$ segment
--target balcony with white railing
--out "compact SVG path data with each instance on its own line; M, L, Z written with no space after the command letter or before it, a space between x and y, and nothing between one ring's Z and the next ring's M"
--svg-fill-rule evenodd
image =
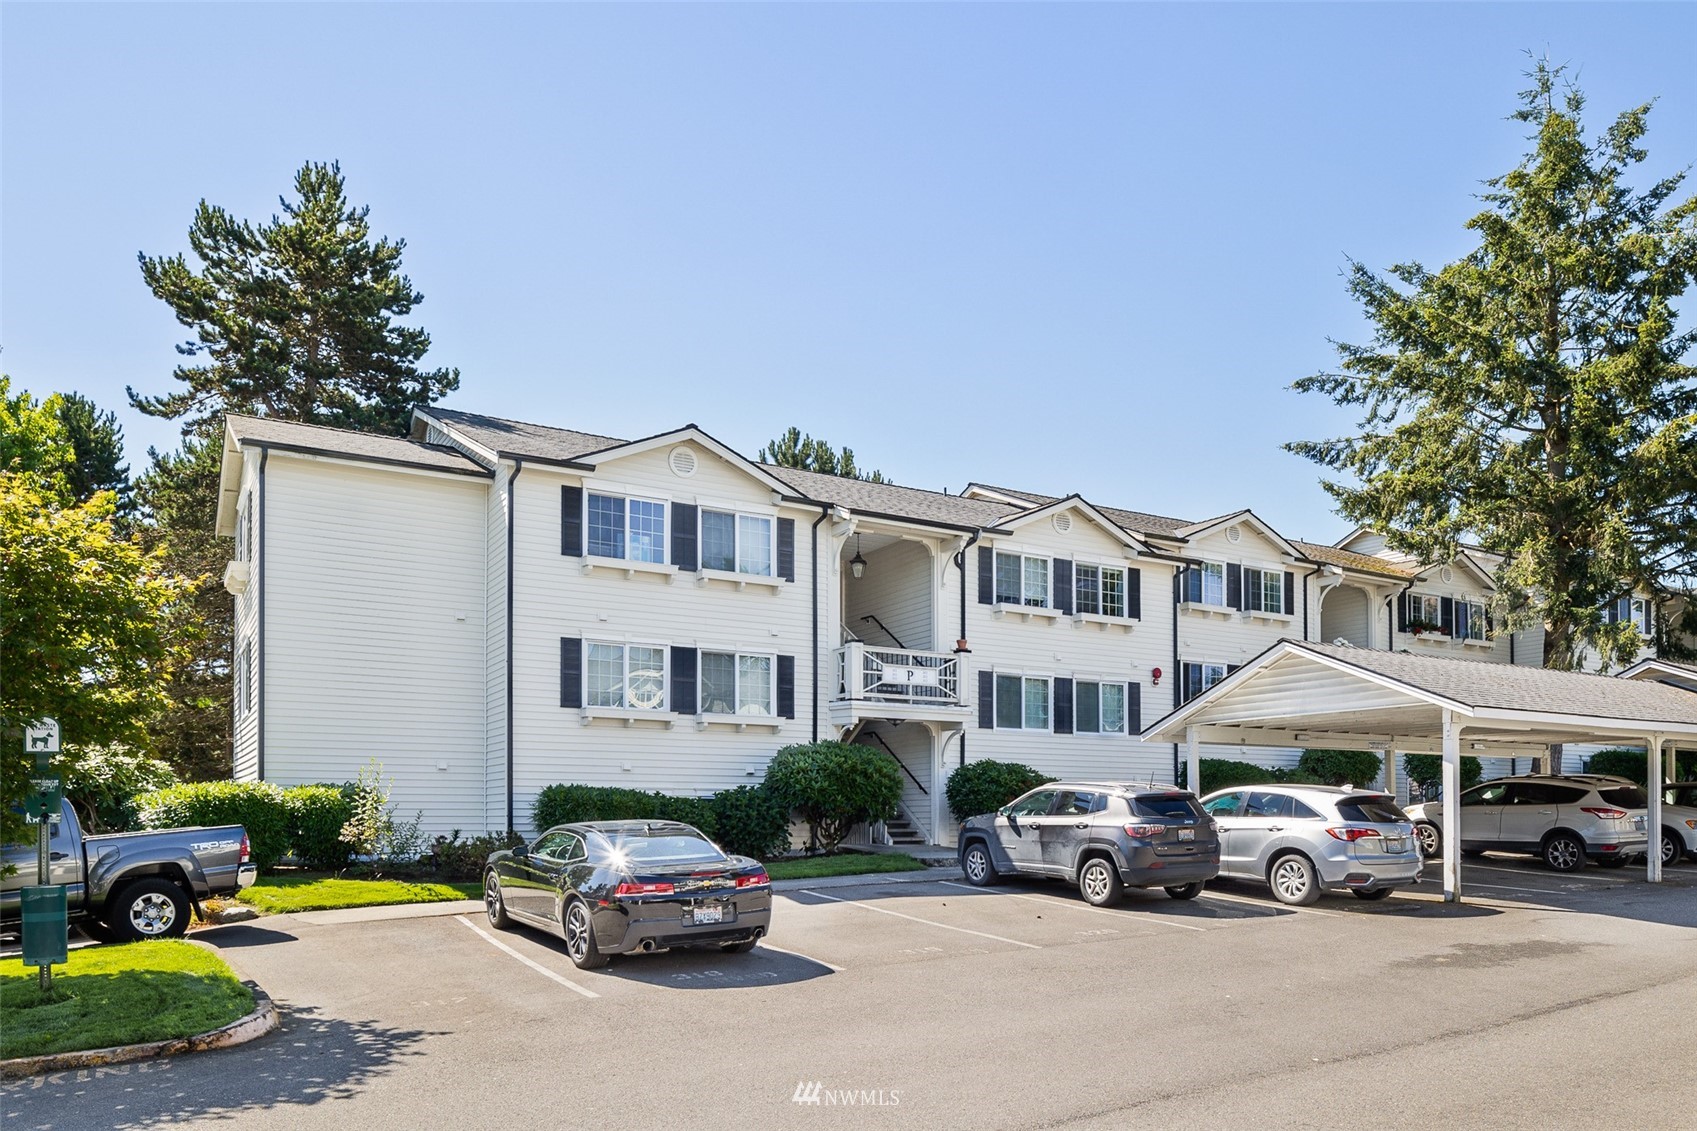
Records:
M886 648L855 641L836 649L836 689L831 706L834 721L847 722L870 717L957 720L969 713L961 698L960 657L954 654Z

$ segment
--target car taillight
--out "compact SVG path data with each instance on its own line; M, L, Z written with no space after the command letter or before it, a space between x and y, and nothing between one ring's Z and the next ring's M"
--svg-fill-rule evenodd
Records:
M740 876L736 879L736 887L740 889L750 887L767 886L770 882L768 874L763 871L752 875Z
M1381 832L1373 828L1344 826L1342 827L1330 827L1326 830L1329 835L1341 841L1352 842L1364 838L1381 836Z
M1627 811L1621 809L1604 807L1582 807L1582 811L1600 818L1614 820L1623 819L1628 816Z
M624 897L646 895L669 895L674 893L674 886L671 882L651 883L620 882L614 893L616 897Z
M1157 837L1165 830L1165 826L1158 824L1138 824L1128 823L1123 826L1124 834L1135 839L1151 839Z
M239 862L244 864L250 862L251 850L249 837L244 833L240 843L240 851Z

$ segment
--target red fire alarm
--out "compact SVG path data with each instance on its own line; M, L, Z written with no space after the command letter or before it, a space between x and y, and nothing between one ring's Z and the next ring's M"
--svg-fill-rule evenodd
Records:
M1152 681L1153 685L1158 686L1163 673L1159 667L1152 668Z

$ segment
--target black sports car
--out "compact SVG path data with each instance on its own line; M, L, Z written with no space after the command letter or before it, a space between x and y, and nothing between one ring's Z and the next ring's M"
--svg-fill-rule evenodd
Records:
M751 858L727 855L694 827L677 822L610 821L567 824L550 828L529 845L491 854L485 872L485 903L491 926L505 930L515 921L560 933L574 964L582 970L603 966L611 955L638 951L649 953L676 947L715 947L734 953L749 951L770 928L771 886L764 866Z

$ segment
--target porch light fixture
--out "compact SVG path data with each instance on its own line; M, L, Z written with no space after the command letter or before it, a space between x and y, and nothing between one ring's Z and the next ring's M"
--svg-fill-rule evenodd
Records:
M860 551L860 536L856 533L856 553L850 560L849 564L852 576L857 579L863 576L867 563Z

